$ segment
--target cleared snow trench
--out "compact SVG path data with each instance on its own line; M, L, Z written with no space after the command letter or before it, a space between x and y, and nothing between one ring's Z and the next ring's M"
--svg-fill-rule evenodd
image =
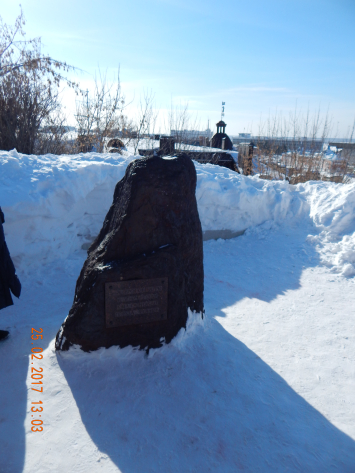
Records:
M71 306L76 281L86 255L81 246L98 234L111 202L115 183L123 177L126 167L135 157L127 153L122 156L91 154L71 156L25 156L12 152L0 152L0 203L5 213L4 231L23 286L22 298L1 312L1 328L10 330L10 338L0 344L0 368L3 384L0 394L0 471L32 473L87 472L219 472L350 472L355 471L355 243L355 185L314 182L292 186L288 184L241 176L216 166L195 164L198 177L196 192L200 216L205 236L230 236L248 229L237 238L204 241L205 287L205 318L190 314L190 326L170 344L146 354L132 348L101 350L87 354L76 348L61 356L54 353L54 337ZM32 367L43 368L43 395L32 391ZM44 432L31 432L33 415L43 418ZM33 346L44 348L42 360L31 360L30 355ZM31 328L43 328L43 339L31 340ZM33 402L43 401L43 413L32 412Z

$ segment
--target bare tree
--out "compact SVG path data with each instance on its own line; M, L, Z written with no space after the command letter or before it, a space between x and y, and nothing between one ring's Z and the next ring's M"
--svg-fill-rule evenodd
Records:
M114 83L108 84L106 73L103 77L99 71L97 76L95 76L93 96L89 96L88 90L84 99L77 103L75 116L77 124L78 134L78 145L79 151L90 151L94 145L97 152L103 152L108 138L112 138L119 134L129 126L127 119L123 113L125 106L125 96L122 94L118 70Z
M296 108L287 119L276 113L259 126L259 135L255 141L254 165L255 171L265 178L282 179L287 179L292 183L304 182L310 180L328 179L328 174L336 171L332 170L322 154L324 142L331 132L331 121L328 110L322 119L320 109L311 114L309 109L303 114ZM345 175L346 171L345 167L341 165L341 172Z
M154 107L154 95L152 91L145 90L143 94L140 99L138 115L136 122L132 124L131 136L127 144L133 143L134 149L134 154L136 154L140 143L142 139L146 139L150 141L153 146L151 138L155 131L158 115L158 111Z
M21 152L29 154L34 152L41 127L47 121L52 121L51 114L59 109L60 105L58 99L58 86L63 79L68 85L78 88L76 84L66 79L62 74L74 68L41 53L41 38L36 38L27 40L23 29L25 22L22 10L16 20L14 26L8 26L0 17L0 148L8 150L14 148Z
M25 20L23 12L21 7L20 13L16 19L13 26L5 24L0 15L0 78L13 74L16 71L35 71L40 72L41 76L46 76L49 83L54 82L58 85L63 80L69 85L76 88L77 84L67 79L62 73L77 69L69 65L65 62L58 61L50 56L42 54L41 49L41 37L26 39L24 30Z
M0 145L1 149L9 150L14 148L23 153L30 154L34 152L36 142L41 125L58 106L56 93L48 85L43 83L35 70L24 73L18 70L16 70L0 79Z
M168 119L166 127L170 130L170 134L174 136L177 150L186 149L184 150L191 148L192 144L199 142L200 130L200 124L197 116L193 117L190 112L188 103L178 105L174 107L172 103L168 114Z
M75 152L74 139L70 137L70 131L67 125L67 119L63 112L59 109L47 117L37 136L34 150L35 154L71 154Z

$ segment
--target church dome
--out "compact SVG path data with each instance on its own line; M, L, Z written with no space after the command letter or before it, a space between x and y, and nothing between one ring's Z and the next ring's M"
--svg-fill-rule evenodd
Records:
M227 150L232 150L233 148L233 144L229 137L226 133L216 133L212 138L211 143L211 147L216 148L218 148L222 149L222 140L225 139L225 144L224 149Z
M226 123L221 120L216 124L217 128L217 133L214 134L211 140L211 147L216 148L218 148L228 150L232 150L233 148L233 144L231 140L227 134L225 133ZM224 148L222 148L223 142L224 139Z

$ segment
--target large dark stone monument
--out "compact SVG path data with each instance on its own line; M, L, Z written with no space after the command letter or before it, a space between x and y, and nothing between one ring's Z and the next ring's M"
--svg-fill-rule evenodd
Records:
M196 183L196 171L191 159L185 155L172 158L151 157L135 160L128 166L125 176L116 186L112 205L107 214L101 231L89 249L87 258L77 282L73 305L56 338L56 350L67 350L72 344L78 344L85 351L116 345L122 347L130 345L143 349L161 347L163 339L167 343L187 324L188 308L203 315L203 257L202 232L195 195Z

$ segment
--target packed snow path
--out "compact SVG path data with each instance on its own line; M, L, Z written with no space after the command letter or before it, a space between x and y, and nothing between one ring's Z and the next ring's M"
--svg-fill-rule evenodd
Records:
M105 166L100 163L90 172L100 183L95 187L87 183L89 198L83 196L83 187L71 185L82 176L88 176L81 161L75 169L73 160L67 163L72 178L65 184L59 172L55 174L54 196L47 189L39 204L33 205L34 196L17 198L13 189L0 195L4 202L7 237L23 286L22 298L0 313L0 328L10 330L11 337L0 344L0 370L2 381L0 393L0 473L193 472L355 472L355 281L353 277L354 249L354 187L319 183L295 186L279 183L264 183L256 179L231 176L225 170L196 166L199 177L198 192L200 216L204 227L212 230L215 223L230 220L237 231L236 214L249 228L244 235L230 240L209 241L204 243L206 317L201 324L192 314L187 332L182 331L171 344L146 355L130 348L102 350L88 354L75 349L59 354L54 353L54 336L71 307L76 280L87 253L79 248L83 240L71 233L73 215L81 215L79 224L95 230L107 209L94 218L91 204L109 191ZM44 432L31 432L31 403L42 400ZM31 391L31 366L43 368L43 394ZM33 346L44 348L43 360L31 360L29 355ZM31 328L43 328L43 339L32 345ZM208 221L208 201L214 205L214 220ZM29 255L23 252L23 241L30 248ZM113 185L117 175L108 182Z
M53 339L71 304L75 282L86 254L77 254L66 260L53 262L39 271L23 276L23 298L1 314L2 327L11 329L11 337L0 345L2 382L0 398L1 412L1 453L3 473L110 472L253 472L352 472L355 468L355 372L354 314L355 300L354 281L330 273L328 269L318 266L318 257L304 240L305 230L287 232L270 230L263 233L253 233L228 241L205 242L206 302L206 319L202 325L194 325L174 343L145 357L140 351L111 349L85 354L77 350L57 355L53 349ZM44 392L41 396L31 390L30 367L31 327L43 328L44 338L38 346L45 348L44 359L36 363L44 368ZM31 432L31 401L43 400L44 432Z

